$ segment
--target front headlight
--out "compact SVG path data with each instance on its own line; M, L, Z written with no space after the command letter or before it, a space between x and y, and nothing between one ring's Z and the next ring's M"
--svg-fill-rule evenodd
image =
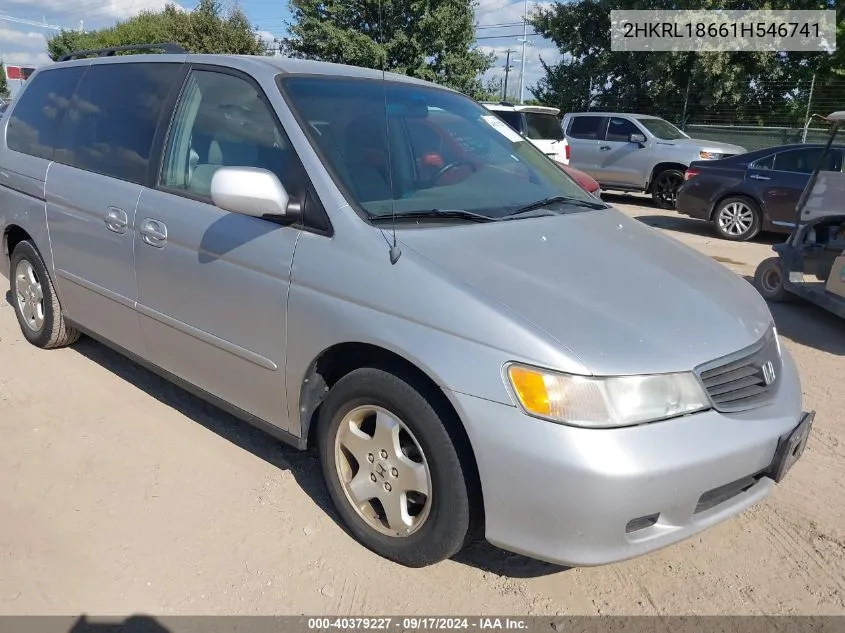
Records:
M530 415L570 425L591 428L608 428L632 425L664 419L709 408L710 403L697 378L691 373L681 373L610 377L593 377L559 373L511 363L505 372L522 409Z
M707 151L699 151L699 155L701 159L710 160L716 160L721 159L724 155L723 153Z

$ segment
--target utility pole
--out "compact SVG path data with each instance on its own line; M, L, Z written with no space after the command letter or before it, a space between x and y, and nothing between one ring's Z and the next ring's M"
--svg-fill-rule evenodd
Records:
M528 42L528 0L525 0L525 11L522 16L522 70L519 74L519 102L523 104L525 100L523 98L525 86L525 46Z
M519 90L519 100L520 104L524 103L524 79L526 59L526 54L528 18L528 0L525 0L524 6L523 25L523 36L521 40L522 45L521 68Z
M509 48L506 51L506 63L504 67L505 73L504 78L503 93L502 100L507 102L508 88L508 82L509 72L511 67L510 63L510 59L511 53L516 52L516 51Z

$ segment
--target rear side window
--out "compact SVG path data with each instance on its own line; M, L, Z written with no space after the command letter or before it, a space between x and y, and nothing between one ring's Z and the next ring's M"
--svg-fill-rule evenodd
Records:
M65 119L54 157L56 161L73 167L140 184L146 184L151 150L158 120L171 89L181 69L181 64L159 63L130 63L126 64L96 64L91 66L74 94L68 114Z
M15 151L49 160L53 158L59 121L68 109L74 89L85 71L85 66L73 67L43 71L28 80L28 85L19 98L8 123L7 134L7 147Z
M494 114L506 123L512 128L518 132L521 132L521 114L516 111L494 111Z
M603 121L603 117L595 116L577 116L573 117L569 125L568 134L570 137L591 140L597 140L600 135L600 131Z
M564 137L562 128L559 120L554 114L537 113L525 112L527 130L526 134L529 139L540 140L562 140Z
M774 170L811 174L820 163L823 153L823 148L819 147L813 148L804 148L786 151L779 153L775 156L774 166ZM824 171L841 171L842 167L840 154L834 150L828 154L821 169Z

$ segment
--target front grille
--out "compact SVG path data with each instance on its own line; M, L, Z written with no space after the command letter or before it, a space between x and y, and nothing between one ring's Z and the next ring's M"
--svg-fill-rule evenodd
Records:
M696 373L705 389L715 409L724 412L740 411L763 405L773 399L781 371L781 360L774 330L770 329L762 339L752 346L728 356L705 364L696 369Z

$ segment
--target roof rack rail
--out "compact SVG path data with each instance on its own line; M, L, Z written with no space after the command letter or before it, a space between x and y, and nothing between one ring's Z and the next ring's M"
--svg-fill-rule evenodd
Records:
M114 56L116 52L162 50L163 53L176 54L187 54L187 51L179 44L172 42L162 43L136 45L129 45L107 48L76 51L61 56L56 62L61 62L76 59L80 59L93 56L102 57Z

